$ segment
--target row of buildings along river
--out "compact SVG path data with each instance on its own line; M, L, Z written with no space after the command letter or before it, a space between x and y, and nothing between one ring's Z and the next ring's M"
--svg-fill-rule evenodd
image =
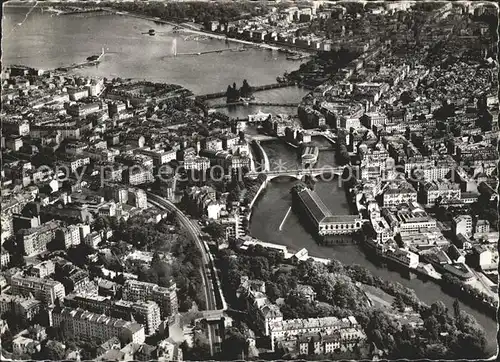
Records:
M292 205L291 188L300 181L291 177L284 176L273 179L262 192L254 206L250 224L250 232L251 236L266 242L270 242L287 246L289 250L298 251L305 247L311 256L336 259L345 264L358 264L367 268L373 275L378 276L385 280L395 281L415 291L417 295L424 303L431 304L441 300L451 311L455 298L443 292L440 286L432 281L415 277L404 271L390 269L380 265L375 261L358 245L353 244L329 246L321 245L310 230L308 222L296 212L287 212ZM336 178L318 178L314 186L314 191L333 215L349 215L353 212L341 182ZM300 162L300 154L295 148L281 140L271 140L260 142L271 163L275 168L278 163L289 169ZM332 167L336 166L334 149L327 150L330 142L320 136L313 136L312 142L321 149L319 153L317 167ZM474 316L484 328L493 348L496 332L496 323L494 319L467 305L460 303L463 309Z

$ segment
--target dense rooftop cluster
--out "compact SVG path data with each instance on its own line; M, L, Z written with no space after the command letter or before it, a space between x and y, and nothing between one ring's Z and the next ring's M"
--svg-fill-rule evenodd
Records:
M184 351L192 359L208 358L206 334L211 335L215 320L219 329L217 351L222 359L238 359L243 352L255 357L262 353L273 359L317 354L334 358L409 358L484 357L486 341L480 325L456 304L453 317L440 302L428 307L403 286L374 277L361 267L310 256L305 249L291 253L285 247L252 239L247 233L253 205L270 180L269 160L256 135L244 134L246 123L262 123L261 131L316 156L319 151L311 145L311 134L321 134L334 143L338 169L352 171L344 184L353 215L334 215L314 191L312 179L293 190L293 212L301 213L320 243L358 243L380 261L440 282L449 293L492 314L498 306L498 231L497 198L498 69L489 7L447 3L439 5L395 2L380 4L311 4L264 6L257 10L252 6L229 5L226 12L218 5L202 14L205 5L123 4L114 6L159 17L195 20L208 31L259 43L264 42L314 54L310 60L285 77L311 89L297 108L297 117L259 113L238 121L214 110L180 85L128 80L80 77L61 70L38 70L16 65L2 69L2 229L0 321L3 355L17 359L182 360ZM213 265L220 267L223 284L218 303L227 307L222 290L233 308L247 318L229 318L218 311L195 312L208 308L207 283L217 290L219 276ZM203 239L200 243L181 222L185 212L197 220L194 233ZM155 194L182 208L175 212L156 207ZM194 322L182 330L181 315ZM211 281L204 280L209 269Z

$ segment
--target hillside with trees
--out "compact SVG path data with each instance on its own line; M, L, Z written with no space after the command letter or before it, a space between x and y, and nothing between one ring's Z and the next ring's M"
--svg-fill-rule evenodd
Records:
M449 311L441 301L429 306L420 301L413 291L397 283L385 280L372 275L366 268L358 265L345 265L333 259L329 265L311 261L285 261L279 252L265 249L260 246L254 246L243 252L228 249L222 252L220 258L220 265L225 293L229 303L235 308L244 309L243 304L236 297L235 292L240 284L241 276L247 276L251 279L258 279L266 282L266 294L271 302L275 302L279 298L283 298L285 303L280 303L284 319L334 316L341 318L351 315L355 316L365 330L369 341L387 352L387 358L406 358L410 359L427 358L435 359L448 358L486 358L486 337L483 329L472 316L461 310L458 301L454 305L453 311ZM361 283L373 286L382 290L395 298L392 310L380 309L371 305L356 283ZM422 324L414 326L399 321L398 316L404 311L410 310L420 318ZM300 283L311 286L316 293L316 301L310 302L295 290Z

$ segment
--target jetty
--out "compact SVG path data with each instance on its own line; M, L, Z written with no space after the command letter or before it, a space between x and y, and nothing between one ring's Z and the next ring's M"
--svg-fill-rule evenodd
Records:
M221 49L209 50L197 52L176 53L169 56L166 57L190 56L196 56L210 54L216 53L231 52L236 52L245 51L248 49L244 47L238 47L236 48L225 48Z
M74 69L81 68L86 66L90 66L99 64L102 58L104 57L105 53L104 48L102 48L100 55L90 56L85 62L73 64L69 66L61 67L55 69L55 71L68 71Z

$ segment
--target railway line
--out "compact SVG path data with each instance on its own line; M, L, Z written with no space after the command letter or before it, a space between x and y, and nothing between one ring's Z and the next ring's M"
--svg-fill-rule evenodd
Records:
M189 235L198 247L202 255L203 265L200 270L202 277L207 311L214 311L219 310L218 305L224 307L223 297L218 286L218 279L216 274L215 267L206 242L201 240L199 227L192 222L182 211L169 201L151 192L147 192L149 203L161 209L175 213L176 216ZM211 355L214 355L214 343L220 344L220 337L216 331L216 326L209 324L208 329L208 337ZM215 297L219 293L219 298Z

